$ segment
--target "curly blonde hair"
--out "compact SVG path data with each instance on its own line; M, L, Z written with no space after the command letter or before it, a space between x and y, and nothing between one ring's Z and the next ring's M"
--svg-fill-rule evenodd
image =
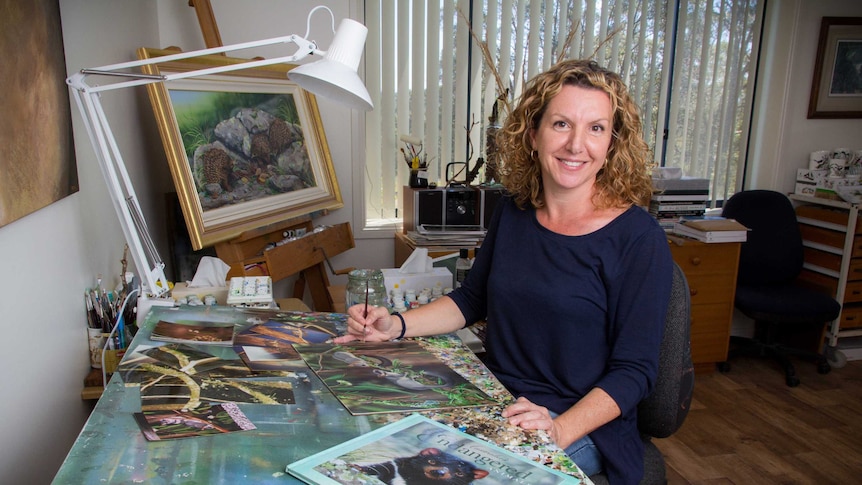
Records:
M603 91L609 95L613 110L612 139L606 164L597 174L596 187L593 202L598 208L625 207L631 204L648 205L652 193L651 170L648 147L643 138L639 109L630 96L627 88L619 75L600 66L596 62L587 60L564 60L534 77L527 85L517 104L496 135L498 150L502 155L501 182L521 209L529 205L538 208L544 207L542 178L540 163L532 156L531 133L537 129L550 100L560 92L563 86L570 85Z

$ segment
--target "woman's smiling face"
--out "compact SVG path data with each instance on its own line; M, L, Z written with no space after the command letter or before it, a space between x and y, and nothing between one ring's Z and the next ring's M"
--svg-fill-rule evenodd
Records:
M610 98L604 91L565 84L557 95L550 100L537 128L532 133L533 149L538 152L537 156L541 167L544 190L549 193L572 190L591 194L598 172L604 165L612 140L613 109Z

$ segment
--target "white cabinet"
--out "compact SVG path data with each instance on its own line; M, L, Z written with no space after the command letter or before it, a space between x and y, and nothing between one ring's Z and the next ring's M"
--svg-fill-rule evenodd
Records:
M796 204L796 210L805 249L805 260L802 278L810 283L829 289L834 297L843 306L839 317L829 325L827 333L827 357L833 365L842 366L845 359L855 360L862 359L862 225L859 220L859 206L842 201L793 194L789 196Z

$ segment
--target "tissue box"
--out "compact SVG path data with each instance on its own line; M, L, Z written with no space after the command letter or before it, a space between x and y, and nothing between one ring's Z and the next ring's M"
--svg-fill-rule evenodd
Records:
M196 295L202 302L206 295L213 295L216 299L216 303L219 305L226 305L229 289L226 282L225 286L221 287L196 287L190 288L186 282L177 282L171 291L171 296L175 301L179 301L182 297L187 297L191 295Z
M441 289L448 288L453 288L454 282L454 278L452 273L448 268L442 267L433 267L431 271L420 273L403 273L399 272L399 268L385 268L381 270L384 276L384 285L389 293L396 288L407 290L412 289L418 292L424 288L432 288L437 287Z

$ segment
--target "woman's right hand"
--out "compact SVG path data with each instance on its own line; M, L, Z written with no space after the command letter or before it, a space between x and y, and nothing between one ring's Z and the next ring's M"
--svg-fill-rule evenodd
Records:
M365 314L365 304L358 304L348 308L347 333L334 339L333 342L337 344L342 344L357 340L374 342L387 341L392 339L390 331L393 325L391 317L387 308L383 307L369 306L367 316Z

